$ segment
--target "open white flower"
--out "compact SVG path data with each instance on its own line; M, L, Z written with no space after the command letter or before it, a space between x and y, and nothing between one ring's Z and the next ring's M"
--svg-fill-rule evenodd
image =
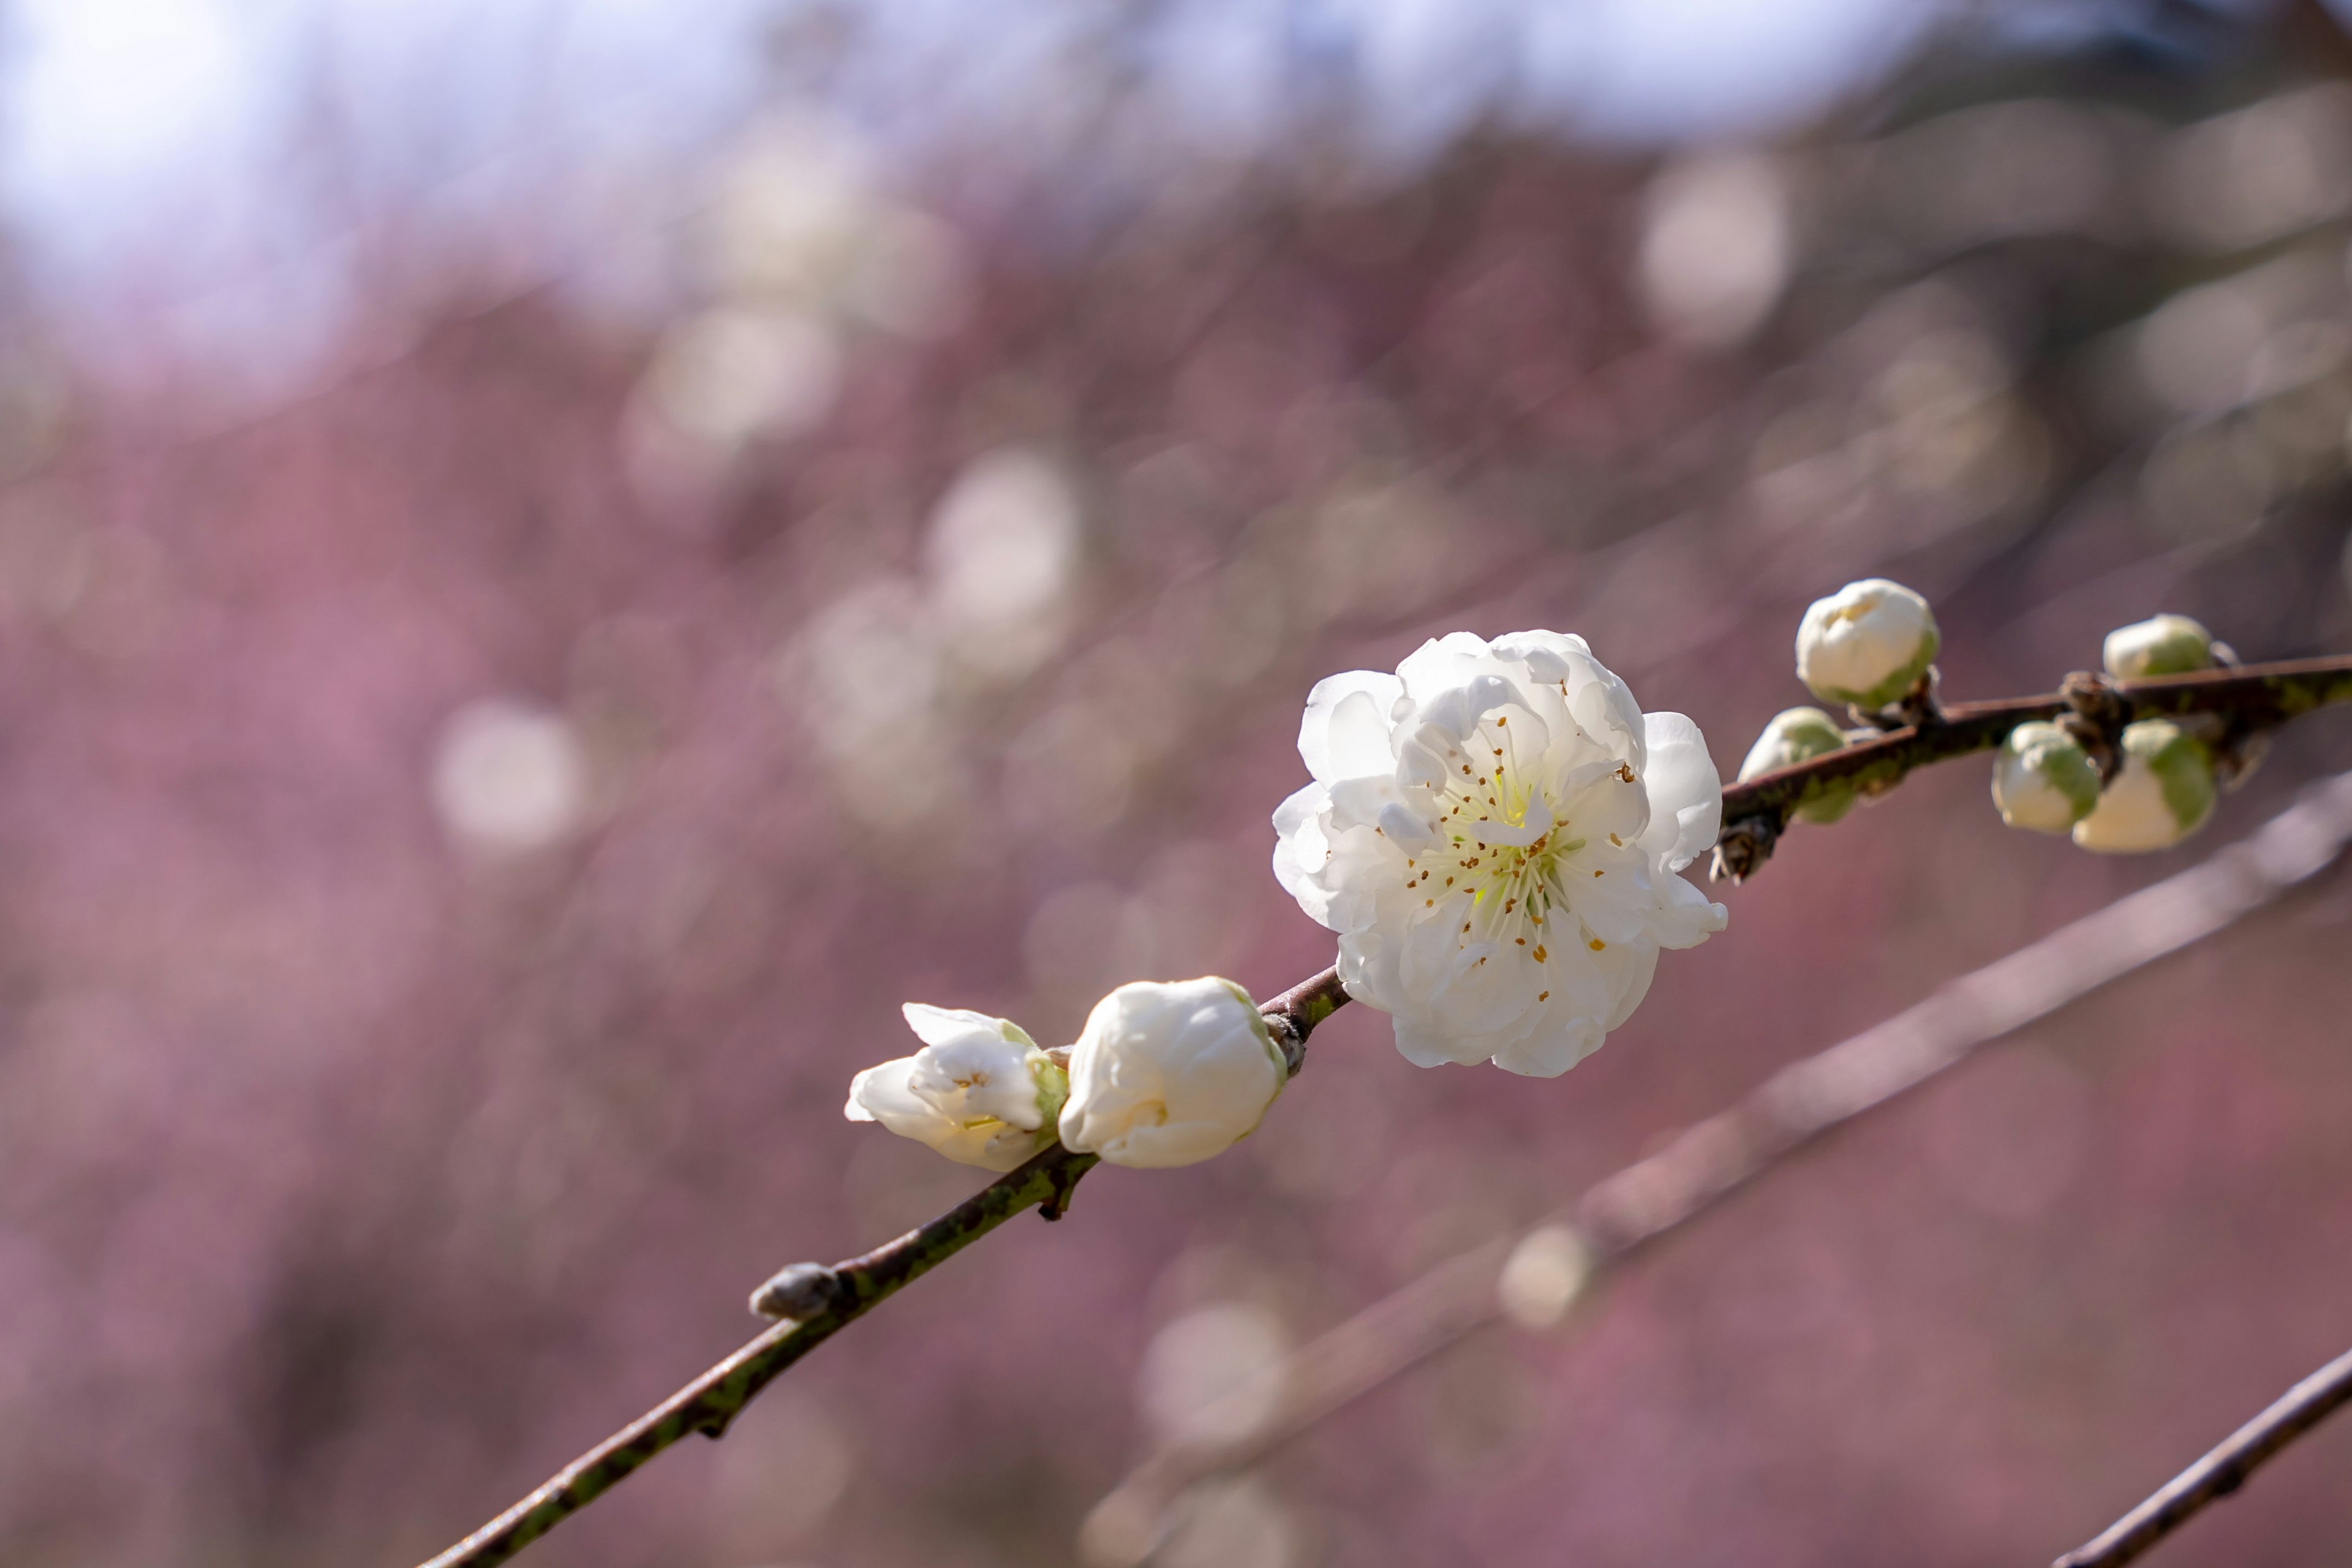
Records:
M913 1056L888 1061L856 1074L844 1114L852 1121L876 1121L895 1133L921 1142L953 1161L1000 1172L1011 1170L1054 1142L1058 1111L1066 1093L1066 1076L1016 1024L989 1015L909 1003L901 1011L924 1047Z
M1872 578L1848 584L1835 595L1814 602L1804 614L1796 639L1797 673L1805 685L1821 700L1874 710L1895 702L1907 692L1932 663L1939 647L1939 634L1927 601L1913 590L1885 579Z
M2216 783L2210 752L2203 743L2169 720L2153 719L2128 724L2122 735L2123 768L2099 797L2095 809L2073 827L2073 839L2079 847L2100 853L2142 853L2171 847L2197 831L2210 816L2216 802Z
M1071 1053L1069 1097L1060 1114L1060 1136L1066 1147L1127 1166L1154 1168L1185 1165L1213 1157L1255 1130L1287 1079L1287 1066L1255 1004L1240 985L1220 977L1205 977L1180 983L1134 983L1120 986L1097 1004Z
M1391 675L1360 670L1328 678L1310 693L1298 747L1314 779L1276 812L1275 873L1309 916L1339 933L1340 977L1350 996L1392 1015L1399 1050L1417 1065L1487 1061L1527 1076L1557 1076L1598 1047L1647 994L1660 948L1690 948L1724 926L1727 912L1676 873L1717 840L1721 817L1721 784L1697 727L1680 713L1643 714L1628 689L1575 636L1531 630L1488 642L1463 632L1424 644Z

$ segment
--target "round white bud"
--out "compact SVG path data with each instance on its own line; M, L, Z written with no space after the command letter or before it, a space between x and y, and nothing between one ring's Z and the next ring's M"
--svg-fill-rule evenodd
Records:
M2213 638L2204 626L2188 616L2161 613L2147 620L2115 629L2105 637L2102 661L2108 675L2119 679L2135 679L2193 672L2213 666Z
M1069 1098L1060 1112L1060 1134L1065 1146L1122 1165L1149 1168L1185 1165L1211 1158L1255 1129L1288 1078L1286 1065L1255 1004L1238 984L1219 977L1205 977L1179 983L1134 983L1118 987L1095 1005L1071 1054Z
M1067 1092L1067 1077L1017 1025L992 1016L909 1003L901 1011L925 1047L913 1056L886 1062L856 1075L844 1113L852 1121L876 1121L896 1133L922 1142L953 1161L996 1171L1010 1171L1054 1142L1058 1113Z
M1843 749L1847 742L1842 729L1830 715L1818 709L1799 706L1776 714L1743 759L1738 776L1740 782ZM1835 822L1849 810L1855 797L1852 786L1837 787L1798 806L1796 815L1809 821L1824 824Z
M2168 719L2140 721L2126 727L2123 735L2124 768L2103 793L2094 812L2073 828L2074 841L2084 849L2103 853L2137 853L2171 847L2197 831L2210 816L2217 795L2211 756L2203 743Z
M2101 781L2097 766L2079 742L2055 722L2030 721L2011 730L1996 755L1990 788L1994 803L2006 825L2027 831L2063 835L2090 815L2100 803Z
M1874 578L1851 583L1832 595L1814 602L1805 612L1796 639L1797 675L1822 700L1875 710L1897 701L1924 676L1939 649L1939 635L1928 601L1913 590L1885 579Z

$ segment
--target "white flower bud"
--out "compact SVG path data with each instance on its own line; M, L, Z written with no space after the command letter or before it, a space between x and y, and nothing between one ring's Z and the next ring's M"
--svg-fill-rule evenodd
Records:
M1054 1142L1058 1113L1067 1092L1066 1076L1016 1024L992 1016L909 1003L901 1009L909 1026L926 1044L918 1053L864 1070L854 1079L845 1114L852 1121L877 1121L895 1133L923 1142L953 1161L996 1171L1010 1171Z
M2123 731L2124 767L2100 797L2096 809L2074 828L2074 841L2084 849L2103 853L2137 853L2166 848L2182 841L2204 824L2215 804L2216 787L2210 755L2204 744L2168 720L2134 722Z
M2199 622L2180 615L2160 614L2147 620L2116 629L2107 635L2103 645L2103 664L2108 675L2119 679L2133 679L2187 673L2212 667L2212 637Z
M1813 602L1802 618L1796 640L1797 674L1808 688L1821 700L1875 710L1897 701L1913 687L1933 661L1939 648L1939 636L1928 602L1917 593L1888 580L1874 578L1849 584L1833 595Z
M1769 721L1743 761L1738 775L1740 782L1843 749L1847 742L1841 728L1829 714L1808 706L1783 710ZM1825 824L1836 821L1847 812L1855 797L1850 785L1800 805L1797 815L1806 820Z
M2064 834L2090 815L2099 803L2102 784L2097 767L2080 742L2056 723L2032 721L2011 730L1995 758L1991 787L1993 801L2008 826L2050 834Z
M1061 1111L1060 1131L1064 1146L1118 1164L1146 1168L1181 1166L1211 1158L1255 1129L1287 1079L1286 1066L1255 1004L1239 985L1220 977L1121 985L1096 1005L1071 1052L1069 1098Z

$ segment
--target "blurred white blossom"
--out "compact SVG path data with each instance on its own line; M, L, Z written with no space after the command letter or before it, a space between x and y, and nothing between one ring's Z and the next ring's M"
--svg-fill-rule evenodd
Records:
M797 312L723 308L688 319L664 337L639 392L649 406L671 429L722 454L763 434L783 437L800 434L820 424L832 410L842 374L841 352L830 329Z
M441 732L431 777L432 801L445 826L462 842L489 852L526 852L553 844L580 826L588 806L587 766L573 729L562 716L510 700L490 699L468 704L451 716Z
M1896 701L1925 674L1939 648L1938 629L1926 598L1890 580L1874 578L1851 583L1832 595L1816 601L1805 611L1796 639L1797 675L1820 699L1874 710Z
M1749 335L1777 301L1790 274L1791 243L1785 182L1774 163L1758 154L1715 154L1671 168L1660 175L1648 192L1637 279L1652 316L1669 332L1702 345L1727 346Z
M1627 688L1576 637L1534 630L1487 641L1462 632L1423 645L1391 675L1357 670L1324 679L1310 693L1298 746L1313 779L1276 813L1275 873L1310 916L1340 934L1340 974L1350 996L1392 1015L1399 1050L1417 1065L1486 1061L1528 1076L1557 1076L1598 1047L1647 994L1660 948L1692 947L1725 925L1726 912L1676 873L1717 837L1721 785L1696 726L1680 713L1643 714Z
M1073 1151L1096 1153L1112 1163L1148 1168L1184 1165L1211 1158L1255 1129L1286 1080L1287 1068L1255 1004L1239 985L1220 977L1207 977L1179 983L1133 983L1115 989L1094 1007L1070 1056L1069 1098L1061 1113L1061 1141Z
M1036 452L1011 447L986 453L965 467L938 503L924 548L931 604L959 659L987 675L1008 679L1027 674L1054 651L1062 637L1066 593L1076 563L1081 518L1076 496L1058 467Z
M1545 1225L1524 1235L1507 1255L1496 1281L1497 1300L1507 1317L1523 1328L1539 1329L1554 1326L1562 1321L1591 1279L1593 1263L1589 1248L1574 1231L1562 1225Z
M1065 1074L1016 1024L992 1016L908 1003L903 1015L925 1047L911 1057L895 1059L860 1072L853 1081L845 1114L852 1121L877 1121L893 1132L922 1142L953 1161L1000 1172L1011 1170L1055 1142L1055 1120L1067 1089Z

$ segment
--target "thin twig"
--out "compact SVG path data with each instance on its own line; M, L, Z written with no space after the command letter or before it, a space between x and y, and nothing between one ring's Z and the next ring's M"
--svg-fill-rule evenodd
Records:
M2352 837L2352 773L2321 784L2249 838L1944 986L1928 998L1855 1037L1780 1070L1733 1107L1683 1131L1664 1150L1597 1184L1577 1204L1527 1230L1459 1255L1311 1342L1275 1371L1276 1398L1260 1384L1229 1394L1233 1422L1204 1416L1203 1426L1248 1435L1226 1440L1172 1444L1149 1456L1090 1514L1082 1542L1087 1560L1106 1567L1142 1563L1165 1542L1182 1496L1197 1484L1258 1462L1332 1413L1502 1315L1514 1251L1540 1237L1580 1261L1543 1315L1562 1315L1608 1267L1654 1242L1801 1146L1953 1067L1981 1047L2231 924L2331 865Z
M426 1568L485 1568L506 1561L670 1446L695 1431L715 1439L761 1389L817 1344L977 1238L1033 1205L1057 1218L1077 1180L1096 1164L1097 1157L1056 1147L1046 1150L943 1215L878 1248L824 1270L823 1305L812 1316L782 1321L630 1425L589 1451L497 1519L436 1558ZM1262 1008L1296 1072L1303 1063L1305 1041L1314 1026L1348 1001L1335 971L1325 971Z
M822 1311L781 1322L574 1462L509 1510L429 1563L425 1568L489 1568L514 1554L691 1431L718 1438L742 1406L802 1355L909 1281L1033 1205L1055 1218L1094 1158L1055 1149L1042 1153L941 1216L872 1252L813 1274L832 1280ZM2056 696L1948 708L1936 720L1725 789L1723 843L1769 824L1763 854L1795 807L1833 784L1882 792L1916 767L1994 747L2018 723L2060 711L2065 700ZM2352 696L2352 656L2260 666L2122 685L2134 714L2209 712L2258 728ZM1327 970L1264 1006L1297 1072L1311 1028L1349 1000L1334 970Z
M1872 796L1894 788L1914 768L1996 748L2020 723L2059 717L2071 710L2066 693L1946 706L1928 723L1903 727L1820 757L1725 787L1718 873L1742 880L1762 863L1798 807L1849 788ZM2111 684L2126 705L2125 721L2206 713L2242 730L2263 730L2326 704L2352 700L2352 656L2332 656Z
M2057 1559L2052 1568L2120 1568L2137 1558L2208 1505L2235 1492L2258 1468L2352 1399L2352 1352L2348 1352L2307 1378L2089 1543Z

